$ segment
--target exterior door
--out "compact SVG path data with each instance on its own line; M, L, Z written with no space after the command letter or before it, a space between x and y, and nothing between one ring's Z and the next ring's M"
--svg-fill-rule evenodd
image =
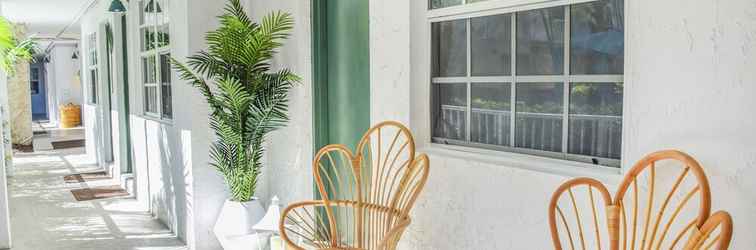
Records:
M316 98L315 108L316 150L327 144L344 144L354 149L358 141L370 126L370 115L369 38L368 0L318 0L314 8L315 22L315 42L314 55L316 62L314 87Z
M32 63L30 66L30 88L32 111L32 118L34 121L45 120L49 120L47 104L47 88L45 78L45 69L43 60L38 60L38 62Z

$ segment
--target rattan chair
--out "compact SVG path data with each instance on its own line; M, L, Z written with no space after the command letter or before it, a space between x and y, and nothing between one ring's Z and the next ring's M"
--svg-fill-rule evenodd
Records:
M597 180L588 178L577 178L562 184L553 194L548 211L551 235L555 249L612 249L639 249L643 250L662 249L728 249L732 236L732 220L727 212L721 211L711 214L711 195L708 181L702 168L698 162L687 154L678 151L668 150L650 154L638 162L626 175L613 199L605 186ZM674 178L660 178L660 176L674 176Z
M410 223L409 212L427 180L430 162L425 154L416 157L414 140L409 130L398 122L388 121L379 124L372 128L363 136L354 153L344 145L330 145L323 148L317 153L313 165L313 174L321 200L307 201L292 204L283 211L280 226L282 237L288 246L294 249L370 249L391 250L395 248L403 232Z

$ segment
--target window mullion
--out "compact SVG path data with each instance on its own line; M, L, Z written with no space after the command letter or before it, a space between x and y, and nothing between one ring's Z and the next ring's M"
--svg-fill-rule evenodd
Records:
M562 153L568 153L569 125L569 113L570 83L569 79L570 71L570 48L571 18L570 7L571 6L567 5L563 7L565 12L564 33L564 54L563 58L564 62L564 72L563 103L562 146Z
M517 82L516 65L517 50L516 39L516 17L516 13L512 13L511 16L511 58L511 64L510 62L511 69L510 74L512 75L510 103L510 137L509 139L510 147L515 147L515 134L516 116L515 118L516 110L516 86Z
M466 122L466 141L471 142L471 125L472 107L471 92L472 84L470 80L471 74L471 53L472 49L471 48L472 44L471 43L471 19L466 19L466 37L467 49L466 56L467 64L466 62L467 74L466 72L467 79L466 83L467 87L466 96L467 103Z
M157 114L161 120L163 116L162 94L162 75L160 58L159 45L160 47L159 40L160 35L158 29L158 15L162 15L157 13L153 13L154 17L151 25L154 33L153 40L154 46L154 50L152 51L152 55L155 59L155 63L154 68L156 76L156 94L157 92L155 103L157 110ZM153 5L157 5L159 1L152 1ZM156 6L152 6L153 10L157 10Z

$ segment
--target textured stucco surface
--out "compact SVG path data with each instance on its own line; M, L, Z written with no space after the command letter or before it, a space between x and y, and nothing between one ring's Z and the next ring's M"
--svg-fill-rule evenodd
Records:
M29 84L29 73L30 67L28 63L20 63L16 65L16 73L8 79L8 91L11 125L12 143L22 145L31 145L33 133L31 123L32 119L31 108L31 100ZM22 25L17 25L17 37L25 37L25 32L26 28Z
M753 231L756 211L756 181L751 177L756 176L756 116L751 115L756 103L750 94L756 92L756 49L756 2L749 0L721 1L711 0L691 2L678 0L666 1L638 0L627 1L626 66L623 170L627 170L634 162L650 152L670 148L682 150L696 157L705 168L711 182L714 210L726 209L735 217L735 234L732 249L756 249L756 239L749 237ZM403 249L550 249L546 209L551 192L569 176L544 173L526 169L542 164L539 160L510 163L506 159L487 161L477 160L477 154L462 154L426 144L425 149L431 156L431 178L414 212L414 220L403 240ZM422 143L429 141L427 70L413 68L412 126ZM413 65L427 65L430 56L426 46L428 34L425 3L413 3L413 59ZM608 176L610 186L615 183L616 177Z
M410 6L413 1L399 0L384 0L382 1L370 1L369 9L370 17L370 76L371 86L370 90L371 98L371 124L376 124L386 120L395 120L410 126L410 73L414 67L410 61Z
M693 4L680 0L663 1L636 0L627 2L626 70L623 171L645 154L661 149L674 148L685 151L702 161L711 180L714 209L727 209L735 218L736 231L732 249L756 249L756 239L748 236L756 229L751 222L756 221L756 182L752 177L756 175L756 116L750 115L756 102L751 96L756 89L756 2L749 0L702 0ZM553 190L568 178L585 175L605 180L613 191L620 176L616 174L592 173L563 162L499 153L464 152L429 144L429 38L426 1L410 1L408 12L401 8L390 8L378 1L371 1L371 118L373 122L388 119L409 121L421 152L429 153L431 162L430 179L413 212L413 222L403 237L400 249L550 249L546 212L547 202ZM178 219L179 235L198 249L212 249L214 238L208 231L223 200L224 185L213 169L207 168L207 144L212 137L206 125L207 108L199 101L179 107L175 122L171 125L133 118L132 127L146 132L135 132L135 146L141 149L136 158L145 160L137 166L150 169L149 184L156 211L166 211ZM272 10L291 11L297 23L292 39L287 43L275 65L292 68L304 78L303 83L292 94L292 125L270 137L263 182L258 193L266 202L271 195L280 195L283 204L311 197L312 122L309 71L311 66L309 1L268 1L248 0L250 12L255 19ZM174 37L188 37L187 41L178 40L175 47L179 56L203 47L201 31L210 27L214 17L205 10L218 8L215 4L190 2L178 6L176 23L186 22L187 26L179 25ZM177 83L174 89L174 96L199 98L196 92ZM397 6L408 5L397 1Z
M172 231L191 249L220 249L218 243L211 231L217 215L227 195L223 180L216 170L209 166L208 147L212 138L207 116L209 112L203 98L198 91L174 74L172 84L174 119L162 121L145 117L142 111L143 96L140 84L140 58L129 53L129 96L132 155L135 178L136 194L141 209L149 211ZM172 1L166 8L171 20L171 55L180 60L206 47L204 36L205 32L217 26L217 17L221 12L224 1L189 0L185 1ZM84 104L83 111L86 125L87 151L89 157L103 158L103 146L98 144L100 125L96 116L103 107L98 105ZM108 21L111 16L106 12L109 2L101 1L82 18L82 38L96 30L99 23ZM128 41L129 51L138 51L139 37L136 29L130 29ZM105 166L116 170L122 168L118 166L120 137L114 135L113 142L115 163ZM136 27L137 15L128 15L129 27ZM108 112L116 122L118 111L114 109ZM115 104L120 96L113 96L111 101ZM130 1L132 9L137 9L135 1ZM113 131L118 131L118 123L113 123ZM88 76L83 74L82 82L86 83ZM84 94L88 86L84 84ZM82 52L87 45L83 44Z
M259 21L264 16L275 11L283 11L292 14L295 24L290 37L279 51L273 62L275 69L284 67L290 69L302 78L301 82L290 92L289 112L291 120L287 127L273 133L267 140L267 149L263 173L263 182L257 193L267 207L273 195L277 195L281 200L281 205L301 200L312 199L313 191L312 187L311 160L313 156L312 108L311 37L310 1L280 1L250 0L247 3L248 12L255 21Z
M756 249L756 238L750 236L756 229L756 194L756 179L756 117L753 112L756 102L752 95L756 92L756 16L756 1L748 0L719 1L715 0L697 1L695 5L683 0L664 1L638 0L628 2L627 16L628 26L627 36L626 95L624 158L625 165L651 151L661 148L674 148L683 150L697 158L706 169L712 188L714 210L725 209L733 215L735 232L732 249Z
M12 150L10 140L9 125L7 111L7 80L6 73L2 70L0 70L0 248L9 248L11 243L8 202L7 187L7 177L12 175Z

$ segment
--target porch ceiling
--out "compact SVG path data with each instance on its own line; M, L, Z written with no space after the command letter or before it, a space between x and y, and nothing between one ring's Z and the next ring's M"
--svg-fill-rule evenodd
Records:
M0 13L12 22L26 24L30 35L34 34L39 37L51 37L56 35L65 27L72 22L83 9L87 7L91 0L0 0ZM78 23L71 26L65 33L69 36L75 36L80 32Z

